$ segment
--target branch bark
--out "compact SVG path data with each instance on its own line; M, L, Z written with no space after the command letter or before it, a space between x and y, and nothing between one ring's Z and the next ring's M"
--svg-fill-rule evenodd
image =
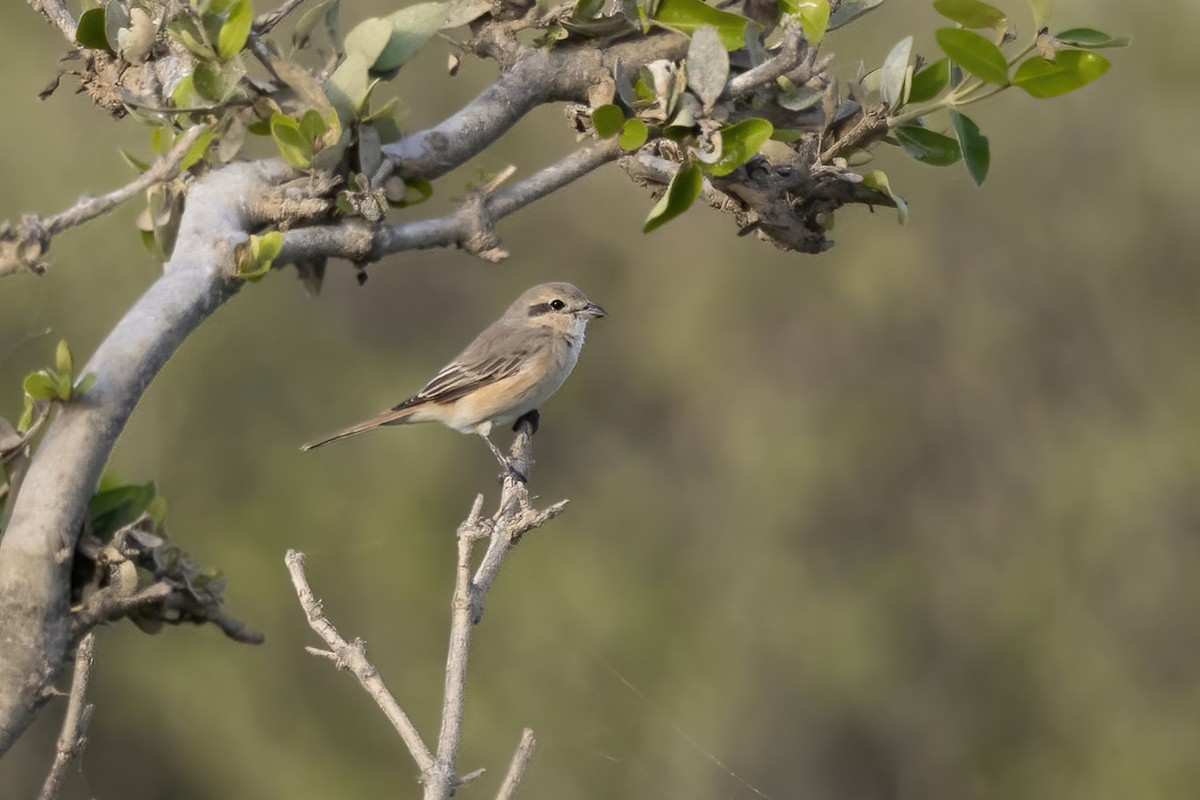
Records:
M87 733L95 706L85 702L94 660L95 634L90 632L80 642L76 650L75 667L67 711L57 745L55 760L41 790L38 800L53 800L58 797L67 770L71 763L81 755L87 744Z
M161 276L114 328L82 371L96 373L96 384L85 396L61 407L33 457L19 494L13 499L12 517L0 543L0 755L6 752L44 704L72 642L69 597L70 565L88 503L115 442L146 387L187 336L238 290L242 282L233 275L233 250L255 223L247 217L245 200L291 174L291 169L278 162L230 165L193 185L173 256Z

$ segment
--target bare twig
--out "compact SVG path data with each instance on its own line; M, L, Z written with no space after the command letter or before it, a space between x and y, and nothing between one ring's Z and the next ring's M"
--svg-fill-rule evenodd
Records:
M790 72L801 64L807 51L802 29L796 25L787 28L784 33L781 49L775 56L754 68L735 76L728 81L726 90L730 96L736 97L769 83Z
M512 800L520 783L523 779L536 745L536 739L533 729L526 728L523 732L521 739L513 757L510 767L496 796L496 800Z
M424 777L435 769L434 757L410 719L385 686L376 669L367 659L365 642L360 638L348 643L325 615L321 601L316 598L308 584L304 569L304 555L294 550L288 550L285 560L301 605L305 611L310 626L328 645L338 667L354 675L379 706L400 735Z
M486 260L502 260L507 254L501 249L493 227L499 220L568 185L601 166L617 158L621 152L615 140L603 140L578 150L511 187L488 194L481 192L471 196L457 211L445 216L376 229L360 221L296 229L286 233L284 249L274 263L280 267L297 259L318 256L347 258L359 263L371 262L389 254L408 250L458 246Z
M58 214L44 218L33 215L24 215L18 227L0 234L0 277L26 269L41 273L40 258L49 247L52 237L67 229L84 223L104 214L157 183L173 179L178 173L180 165L192 147L206 130L206 126L194 126L183 134L170 152L156 160L142 175L127 185L102 196L83 198L72 207Z
M254 33L261 36L269 32L287 16L307 0L288 0L279 7L269 12L262 14L255 18L253 26Z
M74 675L66 714L58 741L55 758L39 796L39 800L53 800L58 797L67 770L71 763L81 755L87 744L87 733L95 706L85 701L94 659L95 639L94 633L88 633L80 642L76 650Z
M77 23L72 14L60 0L29 0L30 6L57 27L71 44L75 43Z

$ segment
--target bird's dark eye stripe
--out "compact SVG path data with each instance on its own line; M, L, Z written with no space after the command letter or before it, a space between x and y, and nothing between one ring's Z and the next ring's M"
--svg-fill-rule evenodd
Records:
M528 315L531 317L537 316L548 313L552 310L550 303L538 303L529 307Z

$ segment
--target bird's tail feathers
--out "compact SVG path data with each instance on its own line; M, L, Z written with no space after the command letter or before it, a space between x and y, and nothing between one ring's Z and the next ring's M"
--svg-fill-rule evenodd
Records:
M387 410L371 418L321 439L305 444L301 447L301 451L308 451L335 441L350 437L382 426L404 424L409 421L415 409L408 407Z

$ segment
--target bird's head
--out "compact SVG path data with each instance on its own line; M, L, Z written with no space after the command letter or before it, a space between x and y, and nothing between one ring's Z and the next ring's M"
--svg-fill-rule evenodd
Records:
M589 300L583 292L573 285L565 282L555 282L538 285L528 290L510 307L509 314L525 316L531 323L566 331L581 328L590 320L606 316L604 309Z

